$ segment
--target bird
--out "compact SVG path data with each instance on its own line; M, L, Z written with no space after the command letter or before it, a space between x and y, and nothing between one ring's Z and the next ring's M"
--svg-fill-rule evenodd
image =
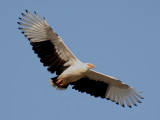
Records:
M56 89L59 90L64 90L68 88L69 85L73 89L83 93L90 94L91 96L103 98L111 101L121 105L123 108L126 105L131 108L133 106L131 105L137 106L137 103L141 103L140 99L145 99L139 94L142 93L138 91L117 79L115 78L93 70L96 66L90 63L85 63L81 61L76 57L74 55L70 50L65 44L58 34L51 28L44 17L43 18L38 15L37 12L32 13L25 9L25 13L21 13L23 17L19 17L20 22L16 22L21 26L17 28L19 28L26 38L28 38L33 50L37 55L40 59L40 62L44 63L43 64L43 66L47 67L47 70L53 74L56 73L54 77L49 80L51 85Z

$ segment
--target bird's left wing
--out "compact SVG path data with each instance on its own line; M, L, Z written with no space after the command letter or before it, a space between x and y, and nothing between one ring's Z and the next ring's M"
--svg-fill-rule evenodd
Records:
M114 102L117 104L121 103L119 104L124 107L124 101L127 105L127 106L131 107L131 103L136 106L137 106L135 101L141 103L139 99L139 98L142 99L144 98L142 97L138 94L139 92L135 90L131 87L123 83L115 78L111 77L95 71L93 70L89 70L86 76L85 76L79 80L75 82L69 84L73 85L73 87L72 88L79 91L80 92L85 92L93 96L98 97L105 98Z
M33 47L34 52L37 54L44 66L48 66L48 71L50 71L52 73L56 72L57 75L61 74L61 73L76 61L78 60L72 53L69 49L64 43L61 38L57 35L55 31L53 31L51 27L48 24L45 19L42 19L35 11L35 14L31 14L30 12L26 10L26 14L22 13L23 18L18 18L23 22L17 22L23 27L19 27L20 30L22 30L22 32L28 39Z

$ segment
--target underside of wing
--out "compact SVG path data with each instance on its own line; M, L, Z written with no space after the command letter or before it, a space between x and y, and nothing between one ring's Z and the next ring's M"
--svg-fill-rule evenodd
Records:
M32 48L36 54L38 54L39 59L40 57L40 62L42 62L44 66L48 66L48 71L51 71L49 72L54 73L56 71L57 76L58 75L62 73L67 67L68 69L68 66L65 66L63 65L67 62L61 58L56 51L55 47L54 46L51 42L50 40L46 41L32 43L30 44L34 47Z
M101 81L98 81L92 80L87 77L84 77L79 80L71 83L70 84L74 86L72 88L79 91L79 92L83 92L81 93L85 92L93 96L98 97L105 98L105 94L109 85L110 84L105 83Z
M19 22L17 23L23 27L21 27L19 28L25 36L26 37L27 37L33 47L34 52L37 54L44 66L47 66L49 71L52 73L56 72L57 75L61 74L64 70L70 66L73 62L77 60L77 59L68 48L64 43L60 37L56 34L48 24L45 19L42 19L35 11L34 15L30 13L30 12L26 10L26 14L22 13L23 18L18 18L23 22Z
M72 88L79 91L80 92L85 92L93 96L98 97L105 98L108 100L112 100L110 101L117 103L115 104L120 104L124 107L126 102L128 107L131 107L131 103L132 104L136 106L136 102L141 103L139 99L143 99L143 97L142 97L138 94L139 92L135 90L131 87L123 83L115 78L108 76L105 75L92 70L90 70L86 76L75 82L69 84L73 85L73 87Z

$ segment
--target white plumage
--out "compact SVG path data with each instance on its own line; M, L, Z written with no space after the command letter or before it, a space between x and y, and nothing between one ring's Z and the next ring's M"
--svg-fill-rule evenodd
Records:
M34 52L37 54L44 66L47 66L49 71L52 73L56 72L57 76L53 78L50 79L50 84L56 88L57 89L65 89L69 86L67 85L72 85L73 87L72 88L81 92L85 92L93 96L98 97L105 98L114 102L117 104L122 104L120 105L124 107L124 101L127 105L127 106L131 107L131 103L132 104L136 106L136 102L140 103L139 99L143 99L143 97L142 97L138 94L139 92L135 90L131 87L123 83L115 78L111 77L95 71L90 69L95 67L95 66L89 63L84 63L75 57L59 36L54 32L45 19L42 19L35 11L35 15L33 15L29 12L26 10L27 15L26 15L22 13L23 18L18 18L23 22L18 22L22 27L18 28L23 31L22 32L28 39L33 47Z

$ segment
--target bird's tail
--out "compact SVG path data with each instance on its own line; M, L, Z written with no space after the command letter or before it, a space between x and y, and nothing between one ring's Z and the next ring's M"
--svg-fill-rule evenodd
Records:
M52 78L48 81L50 81L50 85L54 87L55 89L59 90L63 90L67 89L68 85L61 87L56 84L58 76Z

